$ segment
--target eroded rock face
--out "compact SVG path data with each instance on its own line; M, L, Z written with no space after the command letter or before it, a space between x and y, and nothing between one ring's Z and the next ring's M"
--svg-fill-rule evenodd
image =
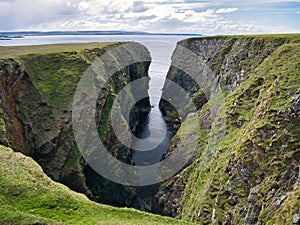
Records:
M299 137L295 134L299 132L299 103L298 99L300 84L298 79L299 73L299 44L284 45L290 41L282 37L214 37L210 38L189 39L179 42L172 59L176 66L176 60L190 60L179 45L183 46L198 55L203 67L202 69L187 63L184 69L198 74L197 79L205 81L202 90L184 71L174 67L169 70L168 77L188 91L192 100L197 103L197 112L200 116L199 124L201 128L199 134L196 160L190 164L172 179L164 183L153 199L153 208L156 213L173 216L206 224L216 223L221 224L262 224L272 220L278 223L292 223L292 215L299 213L299 207L293 207L300 202L295 197L299 191ZM206 102L210 100L209 90L211 86L206 81L210 78L218 80L218 88L224 92L226 108L226 133L222 144L214 153L210 150L208 141L210 129L209 106ZM160 107L167 117L171 117L177 113L162 99ZM181 148L177 144L182 136L176 135L171 142L169 154L177 148ZM174 125L175 118L170 124Z
M136 199L136 194L132 188L116 184L100 176L90 168L80 154L73 135L72 124L72 100L77 83L94 58L106 52L106 48L77 51L53 53L38 55L24 55L17 60L13 59L5 59L0 61L0 143L11 147L15 150L30 156L40 164L47 175L53 179L62 183L74 190L85 194L92 199L103 203L120 206L131 206ZM145 54L148 61L130 65L113 75L101 92L97 102L97 109L109 114L111 107L111 102L118 91L131 81L148 76L148 70L151 59L150 54L144 46L135 43L133 49L128 49L128 53L136 57L136 61L146 57L138 54ZM131 150L123 146L118 142L110 124L110 117L99 118L95 115L99 123L99 135L109 151L118 159L131 164ZM131 115L130 126L135 127L140 114L150 110L149 98L145 98L137 104ZM139 88L147 93L148 85L146 82L144 87ZM136 101L129 97L126 101Z
M186 173L186 171L183 171L178 175L174 177L173 178L170 182L165 183L155 195L153 198L151 211L154 213L163 215L167 216L176 217L180 211L180 207L182 198L182 194L184 190L185 184L187 181L182 179L182 174Z
M246 79L264 60L269 55L286 41L284 38L278 38L268 39L248 37L240 38L230 38L215 37L211 38L194 38L178 42L177 46L172 57L172 65L168 71L167 78L180 86L189 93L195 100L194 104L201 103L197 108L198 111L209 98L210 86L212 80L217 80L222 90L230 93L238 87L242 81ZM175 113L164 97L164 92L159 107L164 114L171 117ZM195 65L195 57L198 57L199 65ZM168 85L163 88L168 90ZM175 65L181 65L180 69ZM200 83L202 86L198 87ZM179 62L184 61L184 63Z

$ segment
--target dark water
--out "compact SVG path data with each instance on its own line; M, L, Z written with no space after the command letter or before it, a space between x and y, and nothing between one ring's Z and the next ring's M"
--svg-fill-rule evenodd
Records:
M152 108L147 119L141 123L140 128L138 131L138 138L147 138L150 142L151 146L147 146L147 149L153 149L149 151L143 151L133 150L133 159L136 165L143 166L154 164L160 161L161 157L168 149L172 134L167 131L167 128L161 112L158 106L160 100L165 79L167 72L170 66L171 56L174 50L177 40L155 40L141 42L147 47L151 53L152 58L152 62L149 69L150 82L148 91ZM136 187L136 191L138 196L139 201L137 208L147 211L151 211L151 205L152 197L158 190L160 184L156 184L148 186ZM144 147L142 143L138 142L132 143L132 149L139 149ZM146 180L150 175L146 173L142 173L141 181Z
M148 92L149 92L150 102L153 107L149 114L148 119L144 121L141 125L143 129L139 129L139 139L148 138L150 146L146 147L153 150L145 151L133 151L133 159L137 165L142 166L157 163L161 158L168 148L169 143L172 136L168 133L166 125L158 106L161 96L162 90L165 80L166 75L170 65L170 61L172 53L175 47L176 41L164 40L150 40L141 42L151 51L152 62L149 69L149 75L151 79ZM132 146L133 149L139 149L145 147L139 142L135 142Z

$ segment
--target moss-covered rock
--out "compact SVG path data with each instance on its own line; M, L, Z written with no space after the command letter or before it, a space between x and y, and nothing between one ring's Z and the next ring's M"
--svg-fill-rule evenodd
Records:
M293 217L299 214L299 164L300 160L299 91L300 45L293 40L299 39L299 35L275 35L273 36L254 36L212 37L186 40L178 43L199 55L206 63L209 68L210 76L218 78L220 86L224 93L226 108L226 133L223 141L220 146L212 152L208 142L210 129L209 124L209 114L205 113L208 103L199 109L200 119L200 128L197 149L197 159L180 173L174 179L165 183L153 201L157 203L165 197L169 207L160 207L155 211L167 215L176 215L180 218L205 224L292 224ZM182 71L170 70L168 78L183 85L193 96L195 85L191 85L189 76L185 81ZM171 143L170 153L177 147L178 138L186 138L176 135ZM202 106L203 99L192 98ZM208 71L203 70L199 77L206 75ZM177 57L173 55L173 61Z
M112 54L108 51L125 43L92 43L90 44L56 45L37 46L13 48L9 47L1 49L0 72L0 83L1 87L0 100L0 143L10 147L32 157L41 165L46 174L56 181L63 183L74 190L85 194L94 200L112 205L127 206L131 205L136 196L133 188L117 184L105 179L93 171L81 156L75 141L72 128L72 103L77 85L82 76L94 60L105 53ZM106 82L105 87L101 90L97 103L97 112L96 119L98 126L98 132L102 141L106 146L109 152L119 159L127 163L132 163L130 157L130 149L119 144L110 124L110 113L115 97L122 88L131 81L148 76L147 72L151 59L149 52L145 47L136 43L127 46L126 52L139 63L133 64L119 70ZM150 108L149 98L145 98L133 111L131 121L126 126L136 127L140 112ZM102 62L108 68L115 66L118 62L117 56L111 55L111 61ZM127 101L135 102L134 96L129 95ZM140 90L147 92L148 83L145 84ZM8 49L12 50L15 54L9 55ZM14 58L8 59L4 58L6 55Z

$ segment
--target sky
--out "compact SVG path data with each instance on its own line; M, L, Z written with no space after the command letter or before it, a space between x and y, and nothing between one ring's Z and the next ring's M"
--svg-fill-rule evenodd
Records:
M221 0L217 1L207 0L175 0L171 1L159 0L0 0L0 31L53 31L61 30L65 31L84 30L106 30L137 31L171 33L194 33L207 35L212 34L235 34L258 33L300 33L300 0L285 0L281 1L275 0L242 0L238 1L234 0Z

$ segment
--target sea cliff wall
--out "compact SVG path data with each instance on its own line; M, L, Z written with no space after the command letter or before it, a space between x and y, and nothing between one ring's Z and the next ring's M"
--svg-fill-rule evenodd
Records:
M74 190L85 194L92 199L103 203L120 206L129 206L136 200L136 194L132 188L114 183L97 174L85 161L81 155L73 136L72 117L72 103L77 84L84 73L96 58L100 58L104 54L111 54L109 50L120 46L124 43L109 43L99 47L84 47L80 48L70 45L69 49L63 50L64 46L46 46L51 52L34 53L30 50L24 54L23 52L14 57L8 57L0 60L0 143L24 154L31 157L41 165L45 173L53 179L62 183ZM133 43L127 46L126 56L131 55L137 63L128 66L119 70L109 79L101 90L97 103L97 112L102 112L94 116L99 123L98 130L99 136L109 152L121 161L132 164L129 148L123 146L118 142L111 126L110 115L112 104L119 91L130 82L140 78L148 77L148 70L151 59L149 52L143 45ZM126 125L133 128L137 125L140 114L149 111L150 106L149 99L145 98L136 105L131 114L131 121ZM117 65L119 55L111 55L112 61L108 62L102 62L107 68ZM147 97L148 84L146 81L141 89ZM129 95L127 101L135 102L135 98ZM34 45L31 49L40 48L44 48ZM23 50L19 47L18 51Z
M300 108L300 85L299 81L300 55L299 35L259 35L257 36L241 36L192 38L179 42L172 58L172 65L177 65L177 61L184 60L186 67L179 69L171 65L167 78L177 83L188 92L196 108L196 112L200 128L195 141L195 148L194 161L190 162L175 176L164 183L153 199L153 211L165 215L176 216L185 220L198 222L202 224L292 224L294 219L299 215L299 184L300 140L299 136ZM209 143L212 124L210 110L210 95L206 94L207 90L213 91L221 90L225 104L225 113L215 118L216 122L226 119L226 124L223 140L218 143ZM178 112L163 98L160 103L160 107L170 123L171 128L176 134L170 144L169 154L181 147L179 140L189 140L187 136L180 135L181 129L176 126L176 120L181 119L181 128L185 124L189 127L189 116L185 119L176 117ZM183 52L185 48L198 56L203 66L202 68L193 65L190 56ZM218 81L213 90L208 80ZM196 74L196 78L192 79L185 71ZM200 89L199 80L205 81ZM168 90L168 84L163 89Z

